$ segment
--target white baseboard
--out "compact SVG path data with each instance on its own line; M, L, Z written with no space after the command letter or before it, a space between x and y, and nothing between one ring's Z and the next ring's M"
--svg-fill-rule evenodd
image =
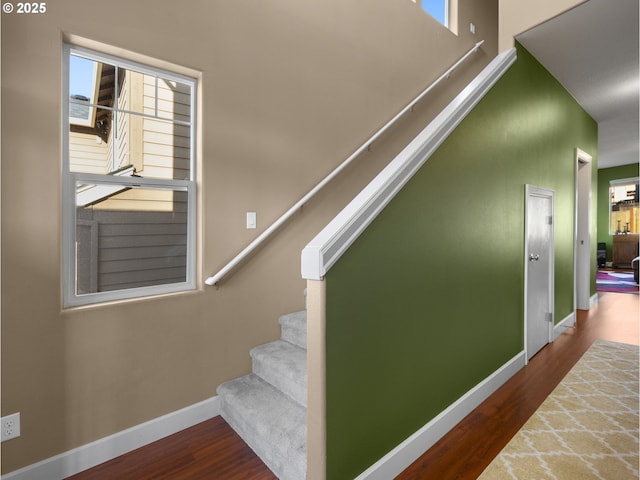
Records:
M553 340L557 339L560 336L567 330L575 326L576 322L576 313L572 312L560 322L554 326L553 333Z
M599 298L597 293L590 297L590 303L589 308L593 308L595 306L599 303Z
M387 480L395 477L408 467L465 417L516 373L525 366L525 353L521 352L468 392L449 407L358 476L355 480Z
M206 400L101 439L10 473L2 475L2 480L60 480L100 464L182 430L219 415L219 400L217 396Z

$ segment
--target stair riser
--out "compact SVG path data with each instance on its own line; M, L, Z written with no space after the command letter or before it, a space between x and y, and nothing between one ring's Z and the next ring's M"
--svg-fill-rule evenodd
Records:
M283 327L282 329L281 338L286 341L300 347L301 348L306 349L307 345L307 334L306 330L303 330L292 328Z
M233 384L237 381L242 382L242 378L223 385L217 390L220 396L220 414L238 434L276 475L281 480L300 480L305 478L306 469L305 436L305 409L293 403L287 408L285 397L278 399L282 394L260 393L265 384L259 381L263 385L258 385L253 381L247 382L239 388ZM301 429L290 430L291 426L284 429L278 426L281 417L288 414L291 425L300 425ZM273 392L273 387L267 387L267 390ZM246 401L245 396L255 400ZM250 375L244 378L257 377Z
M248 425L242 425L243 422L238 418L240 415L234 414L227 408L225 412L221 414L225 420L243 440L258 456L272 472L279 472L279 480L298 480L306 478L306 472L300 471L293 466L288 458L284 458L275 454L269 446L270 439L265 439L261 437Z
M298 378L292 379L287 376L282 374L271 365L258 359L253 359L252 365L253 373L259 376L266 381L283 392L301 405L306 407L307 399L307 394L306 375L302 378Z
M297 312L280 317L279 322L281 326L281 338L304 349L307 347L307 316L305 311Z

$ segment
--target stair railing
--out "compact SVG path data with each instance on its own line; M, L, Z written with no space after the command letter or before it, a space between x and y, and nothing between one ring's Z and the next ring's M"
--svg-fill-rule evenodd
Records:
M205 284L215 286L229 273L234 269L266 240L273 234L313 197L338 175L375 141L408 112L440 83L451 76L454 70L479 50L484 41L484 39L473 46L469 51L416 97L405 107L375 133L336 168L256 238L221 269L216 273L205 280Z

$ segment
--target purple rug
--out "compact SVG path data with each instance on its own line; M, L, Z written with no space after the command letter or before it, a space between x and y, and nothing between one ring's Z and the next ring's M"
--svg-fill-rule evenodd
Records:
M639 289L638 284L635 283L633 276L633 272L626 272L606 271L598 270L596 280L597 292L631 293L639 294Z

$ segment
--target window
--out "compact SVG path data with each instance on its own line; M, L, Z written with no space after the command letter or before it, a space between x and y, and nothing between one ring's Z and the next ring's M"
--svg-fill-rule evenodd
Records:
M66 44L64 50L63 112L64 116L63 188L64 306L72 306L195 289L195 130L196 80L191 78Z
M444 26L449 27L449 0L421 0L422 8L424 11L428 13Z
M630 178L610 182L610 234L614 235L634 233L640 233L640 211L638 178Z
M457 8L458 10L457 0L412 0L414 4L419 1L423 11L427 13L445 27L447 28L453 33L457 35Z

